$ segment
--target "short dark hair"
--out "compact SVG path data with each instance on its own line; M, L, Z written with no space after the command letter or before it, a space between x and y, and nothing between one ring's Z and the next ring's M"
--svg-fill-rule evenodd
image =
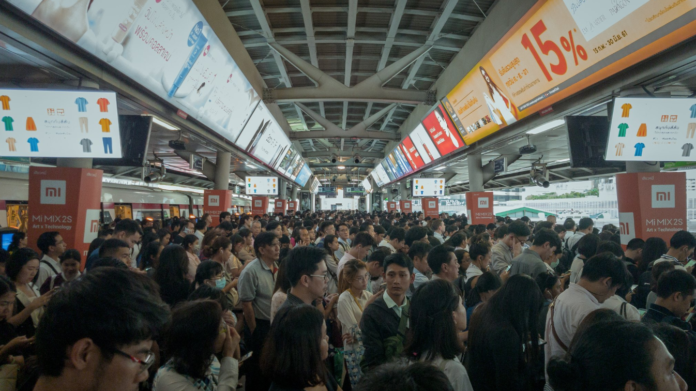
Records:
M231 215L231 213L226 211L224 211L220 213L219 218L220 221L224 220L226 217Z
M696 248L696 238L694 235L687 231L682 230L675 233L670 240L670 248L679 248L686 245L688 249L689 248Z
M376 244L374 239L369 233L365 232L358 232L352 242L352 246L355 247L359 245L363 247L371 247Z
M60 235L60 233L56 231L51 231L49 232L45 232L41 234L37 240L37 246L43 254L48 254L50 246L55 246L57 245L56 241L56 237Z
M388 248L384 247L379 247L369 255L367 263L374 262L379 262L380 266L382 266L384 262L385 258L391 254L391 252Z
M201 218L196 222L194 226L196 231L201 231L206 228L207 224L205 220Z
M696 288L696 279L689 273L683 270L672 270L661 275L658 281L656 293L661 298L668 298L673 294L678 292L685 296L693 296Z
M219 303L212 300L196 300L182 303L173 311L165 332L165 348L172 364L177 373L199 380L204 379L212 361L212 357L215 353L215 343L220 332L220 325L223 311Z
M563 226L566 231L570 231L576 226L575 222L572 218L568 218L564 221Z
M226 231L231 231L233 230L233 226L231 222L227 221L222 221L216 228Z
M197 241L199 241L199 240L198 236L191 234L189 234L184 237L182 241L182 247L186 250L188 250L189 245L191 245Z
M585 234L577 243L577 250L578 254L585 256L587 259L595 255L600 242L599 236L595 234Z
M188 297L187 300L188 301L200 300L207 299L215 301L220 304L223 311L226 311L230 309L230 305L228 301L226 293L222 290L212 286L205 284L195 289Z
M601 253L589 258L585 263L582 271L581 278L591 282L595 282L603 278L607 278L608 277L612 279L612 287L624 284L626 274L628 273L626 266L621 260L611 253Z
M353 226L355 227L350 227L349 231L349 235L358 234L360 232L358 227L357 227Z
M363 376L359 384L356 386L355 391L429 391L433 390L444 391L453 391L452 385L443 371L429 363L423 362L415 362L407 366L405 363L395 362L396 363L386 364L378 367Z
M405 242L406 240L406 245L410 247L414 242L419 240L428 235L428 229L424 227L420 226L415 226L411 228L406 232Z
M550 229L544 228L536 232L534 236L533 245L536 246L542 246L548 242L551 247L559 248L561 247L561 243L560 239L556 233L556 232Z
M35 259L40 261L40 256L33 250L29 248L22 248L15 251L11 256L9 260L6 264L6 268L5 270L6 274L11 280L15 281L21 270L28 262Z
M416 257L424 258L431 251L432 247L428 244L420 242L415 242L409 249L408 255L412 260Z
M282 389L302 389L322 384L329 375L321 356L322 326L324 322L324 315L317 309L308 305L300 305L281 309L276 315L261 353L260 365L264 375Z
M55 358L65 356L67 349L80 339L89 338L100 348L103 356L108 360L112 359L114 350L152 338L167 322L169 315L169 307L159 299L156 285L146 276L127 270L106 267L92 270L54 294L48 305L36 332L36 344L38 363L42 374L52 377L59 377L63 371L65 360Z
M432 248L428 254L427 261L429 266L434 274L440 273L442 265L450 261L449 253L454 253L454 248L449 246L441 245Z
M374 232L379 235L386 234L387 232L385 228L381 225L373 225Z
M274 230L279 226L281 225L280 222L273 220L266 225L266 231L270 231Z
M238 235L239 235L244 238L248 237L248 236L252 235L252 233L250 229L245 227L243 228L242 228L238 231Z
M396 240L400 242L405 240L406 234L406 230L402 228L396 228L392 229L389 234L389 239L392 240Z
M217 262L207 260L200 263L197 268L195 276L194 283L203 286L205 280L214 278L217 274L222 273L223 269L221 264Z
M592 219L588 217L583 217L585 218L581 218L578 224L578 230L584 230L594 226L594 223Z
M410 274L413 274L413 270L414 266L410 258L406 254L400 253L396 253L388 256L384 259L383 266L385 273L389 265L394 264L408 269Z
M361 223L359 230L361 232L367 232L369 228L369 226L371 226L373 225L372 222L366 222L362 224Z
M639 238L634 238L629 241L627 245L627 250L634 250L643 249L645 245L645 241L643 239Z
M511 233L517 236L528 236L532 233L531 232L527 224L519 220L516 220L507 225L507 233Z
M624 252L620 245L612 241L605 241L600 243L597 249L597 254L607 252L611 253L620 258L624 257Z
M112 257L102 257L91 263L87 271L91 272L93 270L103 267L111 267L120 269L125 270L129 270L128 266L120 260Z
M81 261L81 256L79 251L74 249L69 249L59 256L60 263L70 259L77 261L79 264Z
M99 249L99 257L110 257L114 255L116 250L120 248L131 248L125 241L115 238L106 240Z
M300 280L304 275L310 275L318 270L318 264L321 262L325 262L326 251L320 248L309 246L303 246L301 247L297 247L291 250L286 258L283 262L286 266L286 277L292 286L296 286Z
M143 232L139 224L135 221L131 219L123 219L118 222L114 227L114 234L117 234L121 232L125 232L128 236L138 233L142 235Z
M277 239L276 235L271 232L262 232L255 238L254 243L254 249L257 256L261 256L259 250L263 247L272 245L273 241Z

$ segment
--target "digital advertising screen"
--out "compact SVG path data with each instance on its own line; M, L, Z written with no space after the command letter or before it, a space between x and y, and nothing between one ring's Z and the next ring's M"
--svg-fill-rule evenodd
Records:
M443 105L439 105L421 122L430 136L439 152L443 156L447 155L465 146L464 142L442 106Z
M443 196L445 192L445 180L442 178L417 178L413 180L412 188L413 190L412 196L422 197Z
M64 91L17 89L0 89L0 125L3 135L0 145L0 156L15 157L93 158L122 158L122 149L116 93L106 91Z
M278 188L278 177L270 177L248 176L246 179L246 189L247 195L279 195Z
M361 183L361 186L364 188L366 192L370 193L372 190L372 186L369 180L369 178L365 178Z
M413 169L413 170L417 170L421 168L425 165L424 162L420 156L420 154L414 145L410 137L410 136L405 138L399 146L399 147Z
M312 173L307 164L304 164L300 170L298 175L296 176L295 181L299 186L304 187L307 182L308 181L312 174Z
M423 160L424 164L428 164L440 158L441 156L431 138L423 125L419 124L409 136L420 156Z
M394 180L396 180L397 177L394 170L393 172L391 166L391 162L389 162L389 159L384 159L381 163L383 170L386 174L388 177L389 181L388 181L384 183L388 183Z

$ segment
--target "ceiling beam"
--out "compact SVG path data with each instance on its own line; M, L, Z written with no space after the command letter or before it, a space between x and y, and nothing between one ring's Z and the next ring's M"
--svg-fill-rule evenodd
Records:
M346 48L346 52L344 70L344 84L346 87L350 87L351 76L353 59L352 59L355 43L356 23L358 4L358 0L349 0L349 8L347 26ZM347 120L349 102L344 100L343 105L342 128L345 129ZM341 150L343 147L343 139L341 142Z
M301 7L265 7L265 13L302 13ZM349 7L343 7L328 6L324 7L313 7L312 12L317 13L340 12L349 12ZM394 13L395 9L380 7L358 7L358 13ZM436 17L439 13L438 11L417 9L408 9L403 12L406 14L419 16ZM485 19L481 16L468 14L458 14L452 14L453 18L460 20L478 23ZM256 11L243 8L243 10L226 11L227 17L234 17L254 15Z
M304 25L304 31L307 37L307 42L309 50L310 57L310 61L314 66L319 67L316 43L314 34L315 30L313 25L312 14L311 8L309 0L300 0ZM319 102L321 115L325 115L324 102Z
M357 163L351 162L344 162L340 163L309 163L310 168L324 168L322 167L332 168L336 169L338 165L341 165L347 167L369 168L373 168L374 164ZM321 174L323 172L317 172L317 174Z
M417 81L434 82L438 79L430 77L414 77L413 80ZM368 77L373 75L373 73L367 72L353 72L352 76L364 77ZM328 75L334 77L339 77L344 76L345 73L342 71L336 71L332 72L324 72ZM266 74L261 77L267 80L280 79L281 75ZM288 73L289 78L298 78L306 76L301 73ZM398 79L407 77L408 75L400 74L393 77L392 79ZM323 104L323 101L318 103Z
M251 2L254 13L259 23L267 41L271 42L275 41L274 35L272 30L270 26L263 8L259 0L255 0ZM287 88L293 87L288 76L281 56L278 53L274 52L272 54L275 60L277 66L282 77L282 81L284 82Z
M399 134L380 132L376 133L367 131L367 129L394 108L396 104L389 105L383 109L349 129L345 130L339 127L301 103L295 103L305 113L326 129L325 131L293 132L290 137L293 140L312 138L338 138L383 139L400 140Z
M288 37L273 41L283 45L300 45L308 43L306 37L301 37ZM462 45L447 45L441 42L430 47L435 50L439 50L456 53L460 52L462 48ZM329 37L315 37L315 42L318 44L345 44L346 42L345 38ZM265 47L269 42L265 39L253 40L244 40L243 44L246 48ZM396 46L417 48L423 46L423 43L405 41L402 37L399 41L394 41L393 45ZM376 39L360 38L355 40L355 44L380 45L384 45L384 40Z
M351 157L358 154L361 158L383 158L384 154L380 152L371 152L355 150L345 150L343 151L337 148L332 148L323 151L305 152L301 155L305 158L325 157L329 157L333 155L340 157Z
M344 55L319 55L317 60L324 61L335 60L342 61L346 60ZM379 61L381 57L380 56L360 55L353 55L353 60L370 61ZM423 65L428 65L441 67L442 64L428 59L423 60ZM269 63L274 62L274 58L265 58L255 62L256 65L263 63ZM392 62L399 60L397 57L389 57L387 61ZM306 61L310 61L310 58L307 56L301 56L299 57ZM398 75L394 77L400 77Z

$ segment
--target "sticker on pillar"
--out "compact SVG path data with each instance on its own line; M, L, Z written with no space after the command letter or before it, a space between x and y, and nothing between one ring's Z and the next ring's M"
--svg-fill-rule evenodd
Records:
M487 197L479 197L478 200L478 208L489 208L489 198Z
M620 233L620 241L622 245L627 245L629 241L635 238L636 232L634 217L634 212L627 212L625 213L619 213Z
M675 208L675 185L652 185L652 208Z
M263 203L262 200L254 200L254 207L259 208L263 207Z
M41 180L41 186L40 203L45 204L64 205L66 202L66 180Z
M208 206L220 206L220 199L219 195L209 195L208 198Z
M83 238L83 243L87 244L91 242L98 237L100 226L100 209L88 209L86 212L85 222L85 226Z

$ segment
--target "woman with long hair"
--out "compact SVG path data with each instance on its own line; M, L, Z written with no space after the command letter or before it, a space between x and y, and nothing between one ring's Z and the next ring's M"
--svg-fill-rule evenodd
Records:
M165 351L170 358L168 362L158 370L152 388L159 391L191 391L195 390L214 391L235 391L238 383L239 367L238 357L240 336L235 329L227 326L223 318L223 310L218 302L211 300L185 302L173 311L171 320L165 331Z
M225 265L229 260L232 253L232 243L226 236L218 236L207 249L206 254L210 260L216 262L221 265L223 269L222 278L217 283L228 297L231 306L233 307L237 305L239 296L236 289L238 281L238 279L230 275L225 269Z
M22 248L15 251L6 264L6 274L15 285L17 289L16 300L14 300L14 312L12 317L7 321L16 328L17 334L29 337L33 337L41 317L44 312L44 307L48 302L54 292L53 290L41 295L38 287L34 286L32 282L39 269L39 256L36 252L29 248Z
M453 285L445 280L434 280L418 287L411 300L409 321L410 325L407 342L404 348L404 355L412 362L427 362L443 371L447 376L455 391L473 391L466 369L462 364L459 357L464 350L457 334L467 328L467 315L461 298L455 290Z
M539 346L538 317L544 299L534 280L525 275L516 275L509 278L500 291L496 294L478 311L472 316L468 338L468 351L466 359L466 367L474 389L478 391L491 391L496 390L517 391L538 389L536 367L540 351Z
M467 321L470 321L472 315L481 304L485 303L499 290L502 285L502 282L499 276L494 272L487 271L480 276L474 288L473 287L466 298L467 309L466 310Z
M8 252L12 255L16 250L27 247L28 239L26 233L22 232L17 232L13 234L11 242L8 248Z
M341 326L343 337L345 358L351 385L356 386L361 376L360 361L364 352L360 327L360 321L364 310L373 294L367 291L367 285L370 277L365 263L360 260L352 259L343 266L339 279L338 289L341 293L338 299L337 310L337 317Z
M244 245L241 249L237 254L238 258L245 264L255 259L256 257L253 246L253 236L251 230L247 228L241 228L238 233L244 240Z
M189 260L185 250L181 247L177 246L169 246L161 251L159 260L159 264L155 272L154 279L160 286L160 295L163 301L170 305L172 309L180 302L185 301L190 291L190 283L187 277Z
M324 363L328 355L329 344L324 316L320 310L308 305L302 305L293 307L287 307L278 312L270 330L261 355L261 368L265 376L272 381L269 391L297 391L301 390L326 391L336 391L341 390L336 381L328 372Z
M139 269L144 271L151 277L153 276L156 269L158 265L160 255L163 248L158 241L153 241L155 242L151 242L146 246L144 246L140 253L140 262Z
M281 262L278 268L273 294L271 302L271 315L270 320L272 322L277 312L282 305L287 299L287 294L292 287L290 280L286 276L287 262Z
M182 246L185 250L189 261L187 273L187 279L191 282L193 282L195 277L196 271L198 266L201 262L197 254L199 253L200 249L200 242L197 236L192 234L188 234L183 238L182 242Z
M171 241L171 232L167 229L159 229L157 233L158 239L160 243L160 244L163 248L169 245Z
M201 241L201 247L199 257L201 261L207 260L209 259L208 250L211 245L220 235L216 230L211 230L206 233Z
M554 272L548 272L546 273L541 273L536 276L535 280L544 298L544 302L539 314L538 329L541 336L545 335L547 313L551 304L563 291L561 280Z
M323 246L327 254L326 254L325 258L328 270L329 280L327 283L327 294L333 294L338 293L338 282L337 269L339 261L335 254L339 247L338 237L334 235L327 235L324 239Z
M245 239L238 234L236 234L231 237L232 249L232 253L230 259L226 264L227 271L232 277L237 278L239 277L245 266L245 263L241 260L240 255L241 251L245 245Z

